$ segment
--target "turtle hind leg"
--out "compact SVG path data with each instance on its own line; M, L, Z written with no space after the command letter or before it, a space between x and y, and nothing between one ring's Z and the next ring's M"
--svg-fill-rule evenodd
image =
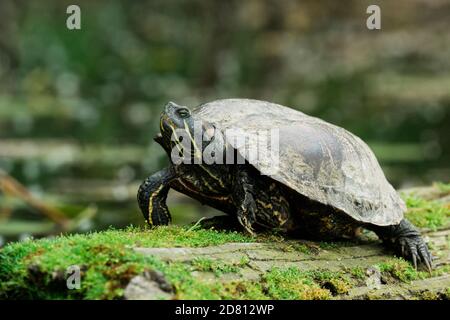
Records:
M417 263L422 262L430 272L432 268L432 256L429 251L427 244L424 241L416 227L411 224L408 220L404 219L397 225L389 226L371 226L367 228L375 232L383 241L387 245L393 248L398 254L412 262L415 268L417 268Z

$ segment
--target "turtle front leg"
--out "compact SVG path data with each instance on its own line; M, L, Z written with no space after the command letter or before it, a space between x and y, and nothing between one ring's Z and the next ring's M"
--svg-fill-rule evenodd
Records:
M235 174L235 178L233 190L232 197L237 209L237 218L239 222L250 234L254 234L253 225L256 221L256 212L257 206L254 197L253 188L254 184L248 171L245 166L238 166Z
M367 228L375 232L387 245L391 246L403 257L411 261L416 269L417 267L417 263L422 262L430 272L432 268L432 256L429 251L427 246L416 227L411 224L408 220L404 219L398 225L388 226L372 226Z
M143 214L145 219L150 226L163 225L169 224L171 220L171 216L166 204L167 195L170 188L169 183L176 177L174 171L170 166L161 170L146 178L139 188L137 195L138 204Z

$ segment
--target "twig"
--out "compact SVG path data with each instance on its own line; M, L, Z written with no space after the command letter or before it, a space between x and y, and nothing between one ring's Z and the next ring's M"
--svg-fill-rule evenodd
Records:
M37 210L59 225L63 230L67 230L69 228L70 222L69 218L66 217L64 213L57 209L49 205L32 195L22 184L2 170L0 168L0 189L7 195L13 196L21 199L29 205Z
M205 217L203 217L199 219L192 227L188 229L188 232L191 231L195 230L196 228L200 223L202 221L207 218Z

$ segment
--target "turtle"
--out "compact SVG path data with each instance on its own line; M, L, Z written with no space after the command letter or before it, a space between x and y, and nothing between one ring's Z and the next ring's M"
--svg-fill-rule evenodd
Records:
M356 237L362 228L375 232L385 245L395 250L397 254L412 262L415 268L420 262L430 271L433 267L431 254L418 229L405 218L406 205L386 178L374 154L365 142L355 135L340 127L292 108L265 101L249 99L222 99L202 104L192 109L170 102L166 104L160 118L160 131L154 139L166 152L170 159L170 165L146 178L139 187L137 197L139 207L150 226L167 225L172 221L166 202L169 190L173 189L223 212L245 232L253 234L266 230L273 230L305 239L326 240L350 239ZM262 143L257 139L262 131L273 133L275 143L269 145L267 139Z

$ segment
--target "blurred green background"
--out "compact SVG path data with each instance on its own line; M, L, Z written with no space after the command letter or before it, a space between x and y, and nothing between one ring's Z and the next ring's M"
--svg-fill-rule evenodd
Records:
M72 222L63 230L75 232L143 224L135 199L137 187L144 178L168 163L164 153L152 140L158 129L159 112L168 100L191 107L214 99L236 97L262 99L290 106L350 130L368 143L376 154L389 180L398 188L450 180L450 1L441 0L363 1L275 1L248 0L244 1L119 1L22 1L0 0L0 169L4 173L0 191L0 242L58 233L58 214L66 215ZM215 213L180 194L171 191L169 204L175 223L187 223ZM369 4L380 4L382 16L382 31L369 31L366 27L366 9ZM66 8L70 3L81 6L81 30L67 30L66 25Z

